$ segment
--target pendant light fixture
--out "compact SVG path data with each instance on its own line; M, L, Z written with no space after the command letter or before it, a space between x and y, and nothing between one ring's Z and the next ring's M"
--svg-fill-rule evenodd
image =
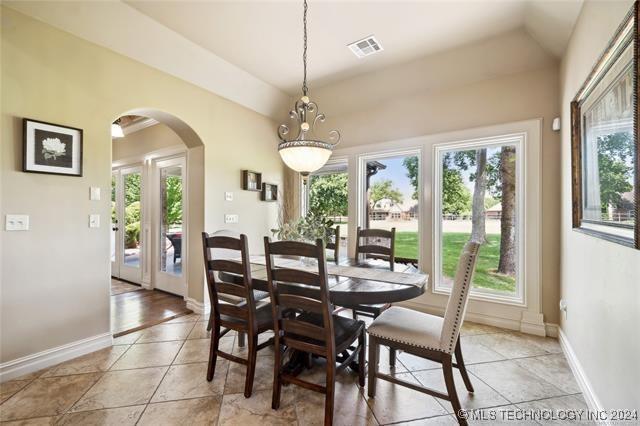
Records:
M336 130L329 131L327 141L323 140L315 134L316 124L325 122L325 115L319 112L317 104L308 97L307 76L307 14L308 8L307 1L304 0L303 25L304 32L303 47L303 72L302 97L295 102L294 107L289 113L290 118L295 122L295 128L291 129L286 123L279 126L278 135L281 141L278 146L278 150L282 159L287 166L301 174L305 183L309 174L321 168L329 159L334 148L340 142L340 133ZM291 133L295 132L295 136L286 137Z

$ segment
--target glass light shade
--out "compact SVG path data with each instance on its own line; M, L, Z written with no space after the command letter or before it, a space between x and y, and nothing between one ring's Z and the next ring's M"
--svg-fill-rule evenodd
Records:
M313 146L303 146L294 146L282 148L279 151L282 159L288 167L304 175L315 171L324 166L330 157L332 152L330 149Z
M111 126L111 134L112 138L121 138L125 136L123 132L122 128L119 124L113 123Z

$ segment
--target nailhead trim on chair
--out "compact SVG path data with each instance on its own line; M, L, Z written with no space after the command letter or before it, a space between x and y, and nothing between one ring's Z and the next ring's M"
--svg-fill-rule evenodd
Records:
M401 339L392 338L390 337L377 334L368 330L366 331L372 336L377 338L386 340L400 343L418 348L420 348L443 352L444 351L440 348L436 348L428 346L423 345L419 345L414 342L401 340Z

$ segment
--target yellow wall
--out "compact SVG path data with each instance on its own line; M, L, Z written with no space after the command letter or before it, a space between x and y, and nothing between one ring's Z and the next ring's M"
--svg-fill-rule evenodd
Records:
M89 186L101 186L103 194L109 194L111 161L110 123L121 114L136 108L151 108L170 113L187 123L204 141L204 221L206 230L237 229L249 235L252 251L260 251L261 239L277 221L277 204L260 202L257 192L240 191L240 170L244 168L263 171L263 181L281 184L283 167L276 150L275 123L265 117L194 86L3 7L2 12L2 122L2 207L2 214L30 214L31 228L28 232L2 232L2 282L0 363L109 331L109 229L107 225L110 209L108 196L99 201L89 201ZM72 177L21 173L22 116L84 129L84 177ZM202 280L192 276L189 285L189 296L200 301L204 298ZM102 225L99 229L88 229L89 213L100 213ZM224 225L224 213L236 213L241 216L239 225ZM224 202L224 191L234 191L234 202Z
M561 319L562 329L586 375L601 407L605 409L632 408L640 409L640 369L637 364L640 357L640 251L577 232L572 230L571 165L571 134L569 125L565 125L562 134L562 172L561 253L562 263L561 274L562 290L561 297L567 304L567 317ZM589 2L585 3L571 39L561 66L561 93L562 119L565 124L570 123L570 103L585 80L599 57L632 5L632 1L610 2Z

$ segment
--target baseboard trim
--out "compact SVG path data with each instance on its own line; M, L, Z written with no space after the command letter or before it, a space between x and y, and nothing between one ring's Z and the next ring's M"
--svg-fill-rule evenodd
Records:
M545 323L545 328L546 336L555 338L559 338L559 325L557 324L549 323Z
M34 372L47 367L111 346L112 344L112 333L108 332L43 351L0 364L0 383L27 374Z
M564 354L581 390L584 398L590 410L599 412L604 411L603 406L594 391L586 374L569 341L566 335L563 331L561 327L558 327L559 341ZM599 422L606 425L610 424L610 421Z

